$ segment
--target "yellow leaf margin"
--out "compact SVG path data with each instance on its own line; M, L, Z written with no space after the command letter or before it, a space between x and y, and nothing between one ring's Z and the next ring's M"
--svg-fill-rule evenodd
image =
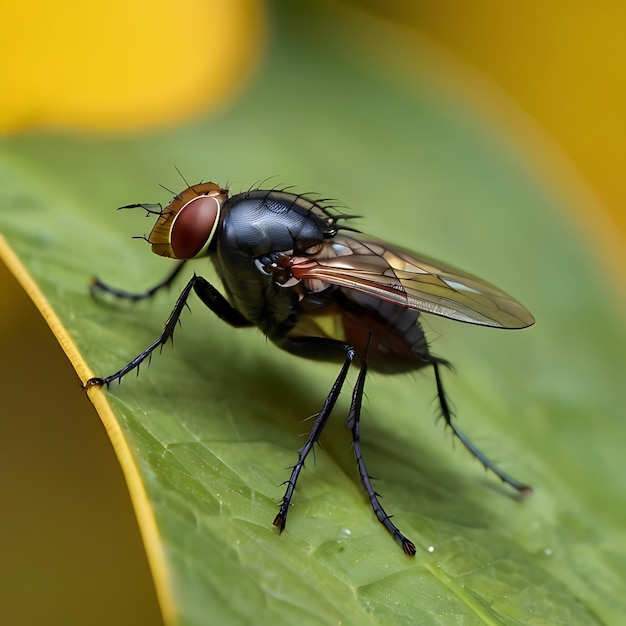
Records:
M165 623L176 623L176 614L175 603L172 596L169 572L153 511L139 474L138 467L111 407L102 388L95 387L89 390L88 395L103 423L123 472L130 495L156 588L156 592L163 618ZM69 359L83 384L94 375L82 356L48 301L18 257L8 244L5 238L0 233L0 257L36 306Z

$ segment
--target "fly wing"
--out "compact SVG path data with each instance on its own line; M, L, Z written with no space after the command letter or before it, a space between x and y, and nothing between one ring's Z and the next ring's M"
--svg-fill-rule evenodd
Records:
M322 245L322 249L311 256L293 256L290 266L293 277L306 282L313 291L324 287L315 281L355 290L398 305L464 322L494 327L514 329L527 327L534 323L534 318L521 304L494 286L482 280L427 257L419 257L381 241L363 236L356 237L340 234Z

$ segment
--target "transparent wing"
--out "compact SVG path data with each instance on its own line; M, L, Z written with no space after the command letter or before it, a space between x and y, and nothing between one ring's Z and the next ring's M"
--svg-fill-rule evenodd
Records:
M290 262L290 269L294 278L301 280L313 291L322 289L325 282L368 294L383 300L413 309L469 323L511 329L528 327L534 323L534 318L521 304L491 284L427 257L419 257L381 241L360 235L356 237L340 234L331 241L324 242L319 250L315 248L310 256L292 256Z

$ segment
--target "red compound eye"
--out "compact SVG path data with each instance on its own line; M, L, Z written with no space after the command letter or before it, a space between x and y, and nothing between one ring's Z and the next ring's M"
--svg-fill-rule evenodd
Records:
M181 259L190 259L197 255L215 232L220 214L220 203L215 197L207 196L200 196L190 201L178 212L173 221L170 233L171 248L176 258Z

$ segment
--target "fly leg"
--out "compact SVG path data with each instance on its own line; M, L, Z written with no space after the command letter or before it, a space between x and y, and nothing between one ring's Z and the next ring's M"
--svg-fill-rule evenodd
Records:
M442 413L447 425L450 427L454 434L474 457L478 459L485 468L493 472L505 483L509 485L521 493L527 494L532 493L532 488L522 483L500 469L482 453L456 425L452 420L452 416L443 387L439 369L440 361L435 360L433 356L432 364L434 369L436 381L438 398Z
M158 339L125 366L117 372L105 378L91 378L84 385L85 390L95 386L108 386L116 380L121 380L125 375L133 370L138 369L145 359L149 358L154 351L166 344L168 340L172 339L174 331L184 308L187 304L187 300L192 289L199 296L203 303L221 319L235 327L242 327L252 325L225 298L215 287L202 277L194 275L187 284L178 298L174 307L167 320L164 328Z
M408 538L404 536L391 520L390 516L386 513L379 500L379 496L374 488L363 457L360 435L360 418L362 401L367 368L367 361L364 357L353 393L352 400L346 426L352 431L353 447L357 462L360 478L369 498L373 510L377 518L408 556L414 556L416 552L416 547Z
M142 293L134 293L119 289L102 282L99 278L95 277L91 278L90 291L92 296L96 297L99 292L109 293L118 298L125 299L133 301L137 301L150 298L162 289L170 286L184 267L186 259L176 264L173 270L160 282L156 285Z
M343 365L324 403L317 416L304 446L298 450L298 462L293 466L290 478L284 483L287 487L280 504L279 511L273 522L274 526L282 532L286 525L286 519L299 475L304 466L305 460L314 445L318 441L341 391L351 364L355 356L354 348L349 344L335 340L322 338L302 337L287 340L280 346L292 353L317 359L336 356L339 351L345 354Z

